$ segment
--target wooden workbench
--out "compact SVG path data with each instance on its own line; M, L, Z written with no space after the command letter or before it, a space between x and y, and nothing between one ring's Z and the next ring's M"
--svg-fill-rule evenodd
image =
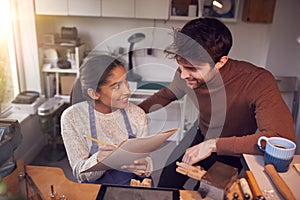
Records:
M32 179L42 194L44 199L49 199L49 195L51 191L51 185L53 185L56 192L57 192L58 196L65 195L68 200L80 200L84 199L89 200L95 200L101 185L95 184L88 184L73 182L66 178L64 173L62 169L56 167L34 166L29 165L25 167L27 173ZM9 193L12 194L20 193L16 169L12 174L4 178L4 183L7 184ZM194 191L180 190L180 195L183 200L200 200L202 199L198 192Z

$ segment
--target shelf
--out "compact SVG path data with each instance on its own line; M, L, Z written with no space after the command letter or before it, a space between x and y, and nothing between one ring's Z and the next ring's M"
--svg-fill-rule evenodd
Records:
M179 21L179 20L184 21L189 21L197 18L197 17L181 16L170 16L170 20L174 20ZM218 19L223 22L230 22L234 23L232 22L237 22L237 19L235 18L215 18Z
M196 17L182 16L170 16L170 20L176 20L189 21L195 19Z
M216 6L212 5L212 1L208 0L199 0L196 5L194 1L192 4L188 1L182 1L172 0L170 6L170 14L171 12L169 19L171 20L175 20L188 21L201 17L208 17L215 18L221 21L226 22L237 22L237 19L239 7L239 0L229 1L227 1L223 2L223 9L221 8L217 8ZM197 11L196 16L192 17L193 16L189 16L189 6L190 6L193 5L197 6ZM232 4L230 3L228 2L232 2Z
M48 44L40 46L40 56L43 57L43 63L41 63L42 67L42 71L44 74L45 81L44 85L46 97L50 97L55 96L62 97L67 104L70 100L69 93L73 84L73 80L79 77L79 68L83 60L84 51L85 46L83 42L82 44L71 46L66 46L58 44L52 44L54 45ZM71 64L71 68L63 69L65 68L59 68L57 64L53 64L59 60L68 60ZM50 54L51 60L49 58L45 59L45 55L50 52L44 51L49 48L49 49L53 49L53 53L55 50L57 55L53 60L52 56L54 55Z
M79 47L83 45L84 45L84 43L80 43L76 45L71 44L67 45L57 44L44 44L38 45L42 48L72 48Z
M54 68L51 68L47 69L43 69L43 72L50 73L73 73L77 74L78 73L78 69L66 69Z
M55 97L58 97L62 98L65 103L70 103L70 95L64 95L56 94Z

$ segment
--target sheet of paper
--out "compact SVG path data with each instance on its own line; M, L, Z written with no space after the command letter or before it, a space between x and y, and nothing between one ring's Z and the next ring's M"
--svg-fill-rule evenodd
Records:
M114 151L108 156L100 162L90 168L86 170L80 173L95 171L110 169L116 169L120 170L120 166L132 164L134 160L147 157L149 154L157 149L174 133L180 129L176 128L166 131L147 137L141 138L137 138L129 139L124 142Z

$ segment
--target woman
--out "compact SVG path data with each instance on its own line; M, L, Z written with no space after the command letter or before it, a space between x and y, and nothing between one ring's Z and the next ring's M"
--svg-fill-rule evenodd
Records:
M86 59L80 69L80 78L82 93L86 100L73 105L64 111L61 119L62 135L69 161L74 175L79 182L115 184L129 185L132 178L140 180L144 177L150 176L150 172L152 167L152 161L150 157L139 159L130 165L123 166L124 171L117 170L112 168L108 170L80 173L94 165L105 157L116 148L116 146L124 140L133 137L143 137L147 135L147 123L146 116L143 110L128 101L130 92L128 84L126 80L126 71L123 64L113 57L106 55L98 55ZM106 145L99 144L86 138L85 135L93 137L106 143Z

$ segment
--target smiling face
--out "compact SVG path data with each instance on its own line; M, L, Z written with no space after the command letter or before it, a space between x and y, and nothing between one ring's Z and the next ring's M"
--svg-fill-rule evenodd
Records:
M228 56L222 56L220 60L212 66L209 62L196 62L200 64L194 64L194 65L177 55L176 59L179 66L180 71L182 80L183 79L185 79L186 83L190 88L195 89L210 81L217 75L221 72L218 71L226 64L228 60Z
M199 87L207 82L212 79L212 78L218 71L216 67L214 67L212 68L209 63L204 63L197 65L193 65L190 63L184 60L176 58L179 65L179 68L181 72L181 78L184 79L185 79L186 83L190 88L194 89Z
M99 89L101 89L96 92L97 99L95 99L95 109L103 113L110 113L115 110L125 108L128 104L128 99L130 92L128 83L126 79L126 72L123 66L116 66L111 72L109 76L106 78L106 82L102 85L101 85Z

